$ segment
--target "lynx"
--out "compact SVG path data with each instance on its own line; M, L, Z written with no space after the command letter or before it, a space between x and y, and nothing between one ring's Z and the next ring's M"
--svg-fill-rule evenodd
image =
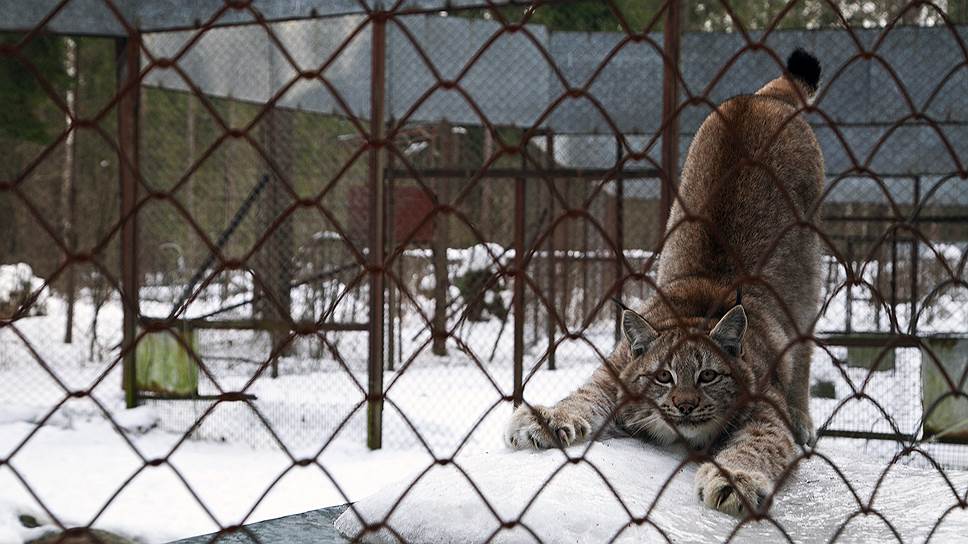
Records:
M702 452L695 485L700 502L735 516L764 509L796 452L796 443L809 444L815 439L808 403L810 339L818 308L820 252L813 216L823 187L823 159L813 131L799 113L819 85L820 63L800 48L788 58L786 74L771 81L754 94L729 98L707 117L690 145L658 266L657 292L638 313L626 308L622 314L623 340L586 384L552 407L522 405L513 415L504 437L511 448L558 448L620 431L662 443L683 442Z

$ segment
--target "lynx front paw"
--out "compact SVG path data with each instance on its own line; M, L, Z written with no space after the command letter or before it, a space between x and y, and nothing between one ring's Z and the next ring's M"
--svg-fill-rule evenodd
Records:
M696 488L700 501L709 507L719 510L728 514L740 516L748 513L748 508L759 510L768 495L770 487L769 480L762 474L756 472L724 468L731 475L728 480L723 472L712 463L705 463L699 469L696 476Z
M585 439L591 434L591 427L589 422L583 417L562 410L540 406L533 406L521 405L512 416L505 433L505 442L513 449L525 449L529 448L542 449L567 446Z

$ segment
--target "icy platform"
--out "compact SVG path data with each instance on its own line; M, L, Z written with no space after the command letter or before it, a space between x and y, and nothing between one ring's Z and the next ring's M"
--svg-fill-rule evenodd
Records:
M347 505L341 505L265 521L247 525L243 530L221 536L207 535L180 540L170 544L207 544L211 542L217 542L221 544L249 544L253 542L299 544L344 544L348 541L338 534L333 525L334 520L347 509Z
M616 439L567 449L568 457L585 459L571 464L560 450L508 452L502 451L459 458L457 465L435 465L421 476L412 475L355 504L336 521L336 528L349 537L359 537L363 520L373 524L389 516L387 525L393 529L363 535L363 542L403 542L426 544L461 542L723 542L732 536L732 542L830 542L892 542L962 542L968 532L968 509L962 508L968 488L968 472L889 465L881 459L864 458L851 450L824 449L822 440L817 454L801 462L792 477L775 498L768 520L741 524L739 520L701 506L692 489L696 464L680 465L687 452L660 448L629 439ZM502 522L522 517L520 525L502 528ZM646 523L630 524L632 517L642 518L648 512Z

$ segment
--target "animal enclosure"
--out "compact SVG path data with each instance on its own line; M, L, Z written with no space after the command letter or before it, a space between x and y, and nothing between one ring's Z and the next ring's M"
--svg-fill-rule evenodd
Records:
M336 484L321 455L342 443L365 444L369 449L418 450L443 463L472 448L497 447L512 405L553 403L584 381L612 350L620 335L615 297L633 308L655 295L655 272L682 162L699 124L726 98L752 92L780 73L789 52L804 46L823 62L821 88L804 112L824 152L827 187L813 223L822 239L822 300L815 327L811 407L823 442L869 451L891 463L968 469L968 166L968 7L965 3L768 1L769 9L714 1L491 2L434 0L301 2L221 1L152 3L109 0L1 1L0 66L19 86L0 133L8 155L0 170L0 406L31 406L41 426L65 415L115 420L120 407L151 406L161 430L183 438L158 461L138 454L142 468L163 464L187 441L223 442L283 451L289 466L317 466ZM14 468L34 435L26 433L0 452L0 466L42 506L46 496ZM234 527L213 515L219 530Z

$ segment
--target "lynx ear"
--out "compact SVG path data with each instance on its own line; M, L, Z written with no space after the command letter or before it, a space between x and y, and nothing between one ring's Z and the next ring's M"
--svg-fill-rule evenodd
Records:
M655 330L651 327L641 315L629 309L625 309L622 314L622 329L628 341L632 355L637 358L643 355L647 349L649 345L658 335Z
M747 317L744 309L742 305L736 305L726 313L713 329L710 333L710 337L721 346L724 351L732 356L739 356L742 352L742 340L747 328Z

